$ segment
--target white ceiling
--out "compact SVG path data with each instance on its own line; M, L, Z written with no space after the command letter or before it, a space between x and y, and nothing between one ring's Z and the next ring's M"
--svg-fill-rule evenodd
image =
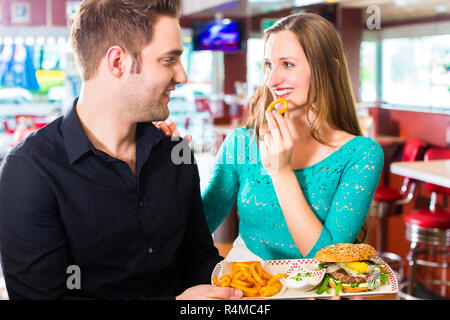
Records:
M450 15L450 0L340 0L342 7L366 8L372 5L377 5L380 7L382 20L384 22L419 18L432 17L445 14L446 15Z
M381 11L381 18L382 22L386 22L418 18L433 17L440 15L450 15L450 0L233 0L221 0L221 5L203 10L198 10L194 13L187 15L193 17L214 17L214 13L221 12L224 16L241 17L247 17L268 12L278 11L286 8L299 7L313 3L336 3L340 6L347 8L367 8L371 5L378 5ZM192 6L196 0L185 0L184 6L189 6L190 1ZM205 4L209 1L201 1Z

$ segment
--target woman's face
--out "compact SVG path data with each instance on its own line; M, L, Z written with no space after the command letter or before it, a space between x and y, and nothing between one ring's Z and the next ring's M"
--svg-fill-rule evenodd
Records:
M289 105L289 110L293 110L305 105L307 101L311 72L310 67L302 47L294 33L290 31L284 30L270 35L267 41L265 49L265 73L264 80L266 85L269 89L275 99L281 98L285 98Z

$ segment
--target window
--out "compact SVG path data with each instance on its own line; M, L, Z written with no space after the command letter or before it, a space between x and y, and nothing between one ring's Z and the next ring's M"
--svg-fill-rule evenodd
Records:
M382 59L383 63L382 74L382 100L390 104L394 104L419 107L445 108L450 110L450 35L439 35L435 36L407 38L384 39L382 42Z
M361 43L360 60L360 102L374 102L377 100L376 85L376 75L377 59L376 55L377 51L377 41L364 41Z
M360 56L360 88L359 97L361 102L369 103L379 101L382 107L399 109L442 113L450 113L450 22L433 22L421 24L390 27L374 31L364 31L361 45Z
M256 90L264 84L263 81L264 75L263 71L264 49L264 42L261 36L258 38L249 38L247 42L247 78L248 86L247 84L248 93L248 97L252 96Z
M14 23L20 24L25 23L30 23L31 17L30 11L31 11L29 3L12 3L11 6L11 22Z

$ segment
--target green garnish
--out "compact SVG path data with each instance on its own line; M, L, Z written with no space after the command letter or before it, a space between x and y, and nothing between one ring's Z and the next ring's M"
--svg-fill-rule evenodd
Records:
M380 274L380 281L382 285L386 283L388 283L389 279L388 274L389 276L390 272L385 272L383 269Z
M329 276L328 274L322 281L317 290L316 289L316 294L322 294L325 290L328 294L329 293L328 286L329 281L331 278L330 274Z
M325 261L324 263L320 263L319 266L318 264L319 270L324 269L328 268L327 267L327 263Z
M339 281L334 281L334 282L336 285L335 292L335 296L339 296L339 294L342 290L342 283Z
M294 276L289 279L293 279L297 281L301 281L304 279L302 278L309 277L313 277L313 275L309 272L305 272L307 273L296 273L298 274Z

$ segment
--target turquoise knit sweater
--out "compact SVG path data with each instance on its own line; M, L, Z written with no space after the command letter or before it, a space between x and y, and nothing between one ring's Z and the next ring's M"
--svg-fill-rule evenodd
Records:
M379 144L370 138L357 136L320 162L305 168L294 170L303 193L313 212L323 225L321 234L312 250L304 257L298 251L288 229L270 177L262 165L256 140L247 129L243 127L232 131L226 138L218 151L213 176L202 195L205 213L210 231L215 231L236 203L240 218L239 233L249 250L265 260L301 258L312 258L319 249L328 245L344 242L354 242L365 220L380 177L384 159L383 152Z

